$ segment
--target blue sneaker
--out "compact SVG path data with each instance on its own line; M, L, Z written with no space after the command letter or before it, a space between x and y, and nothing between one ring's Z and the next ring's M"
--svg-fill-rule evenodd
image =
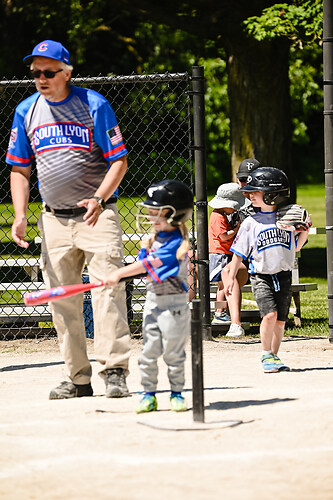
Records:
M279 371L278 365L277 365L273 354L266 354L268 355L263 355L261 360L262 362L263 368L265 373L275 373Z
M186 402L184 398L181 394L175 394L170 396L170 406L172 411L180 412L183 411L187 411L187 406Z
M279 371L290 371L290 367L286 366L280 359L276 354L273 354L274 359Z
M225 325L230 323L231 325L231 317L224 311L220 313L215 313L212 322L213 325L223 324Z
M139 403L136 408L136 413L143 413L147 412L156 411L157 409L157 401L155 395L149 394L145 394Z

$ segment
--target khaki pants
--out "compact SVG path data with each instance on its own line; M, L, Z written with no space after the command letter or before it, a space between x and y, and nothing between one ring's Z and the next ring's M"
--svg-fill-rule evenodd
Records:
M121 237L121 228L116 204L112 204L102 212L95 226L91 228L83 220L82 216L71 218L57 217L48 212L43 211L38 224L42 237L41 266L46 287L82 283L82 272L86 262L91 282L103 280L111 271L122 266L123 251ZM125 284L121 282L116 288L97 288L91 291L94 322L94 343L96 360L102 364L100 375L103 376L103 371L110 368L123 368L127 375L130 350L130 336L127 318ZM60 347L66 366L68 377L76 384L89 384L92 372L86 349L86 341L83 311L83 293L72 297L50 303L53 320L58 336Z

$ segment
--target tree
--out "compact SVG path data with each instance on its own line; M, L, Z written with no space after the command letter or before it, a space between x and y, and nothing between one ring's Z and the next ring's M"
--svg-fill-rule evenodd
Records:
M2 49L0 56L0 71L2 75L23 77L26 73L21 59L39 40L49 38L58 39L70 47L76 73L91 75L110 73L125 74L162 68L174 71L188 69L194 64L204 64L209 81L206 95L209 179L215 184L230 175L229 153L234 177L240 161L246 157L255 156L264 164L283 168L288 174L295 194L296 172L292 158L292 139L305 143L311 131L306 123L320 102L321 97L315 72L311 71L312 66L317 67L318 59L313 63L304 45L311 43L317 55L321 33L321 0L291 1L278 5L272 0L239 0L235 3L228 0L193 0L189 3L177 0L119 0L116 4L103 0L54 0L51 4L45 0L36 3L24 0L0 0L0 33ZM310 70L304 71L304 58ZM294 77L290 86L290 74ZM315 98L308 96L313 91Z
M141 18L170 25L173 29L182 29L204 40L213 40L216 48L223 48L226 52L226 59L228 76L229 113L231 133L231 152L232 168L234 177L241 159L254 156L265 165L272 165L285 170L291 182L293 200L296 194L296 174L292 166L291 156L292 148L291 107L290 98L289 65L290 47L295 40L305 37L317 40L320 35L320 16L317 12L321 2L290 2L278 4L268 0L239 0L235 3L228 0L221 0L217 3L213 0L192 0L190 4L173 0L154 2L147 0L119 0L120 4L136 11ZM274 23L269 22L274 12ZM252 22L256 29L250 26ZM264 17L260 17L264 10Z

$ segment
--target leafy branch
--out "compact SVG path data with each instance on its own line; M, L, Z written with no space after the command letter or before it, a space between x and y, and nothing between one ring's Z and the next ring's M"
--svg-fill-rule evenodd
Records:
M267 40L271 40L277 37L287 37L295 45L301 48L306 44L311 44L314 42L322 43L323 9L321 0L302 0L298 1L294 1L291 5L286 3L275 4L273 6L263 10L261 16L250 17L243 22L247 33L259 41Z

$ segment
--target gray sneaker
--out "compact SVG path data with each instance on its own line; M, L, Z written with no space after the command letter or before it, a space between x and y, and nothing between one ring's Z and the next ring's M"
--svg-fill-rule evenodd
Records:
M244 329L240 325L233 323L231 323L230 327L227 333L226 334L227 337L238 337L244 335L245 333Z
M103 372L105 382L106 386L106 391L105 396L108 398L118 398L125 397L129 396L129 392L126 383L126 379L123 368L115 368L113 369L108 369Z
M85 384L81 385L77 384L67 381L63 381L60 385L50 391L49 399L53 400L58 399L66 399L80 397L93 396L93 390L91 384Z

